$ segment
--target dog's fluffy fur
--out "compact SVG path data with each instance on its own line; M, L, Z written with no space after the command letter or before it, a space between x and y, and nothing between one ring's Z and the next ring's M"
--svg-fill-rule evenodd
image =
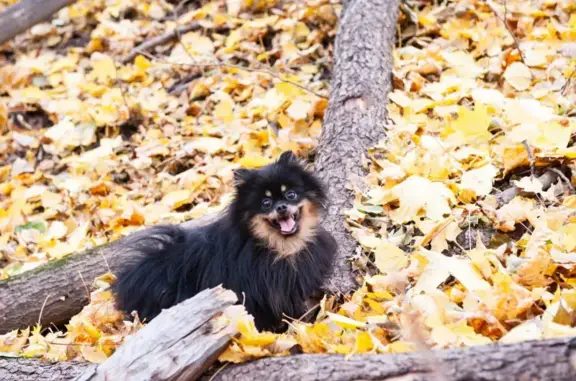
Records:
M331 269L336 249L336 243L332 236L319 225L325 194L321 184L311 173L307 172L291 152L284 152L277 162L257 170L241 169L235 172L236 196L225 212L216 220L204 226L188 229L175 225L155 227L141 232L129 242L127 249L136 251L135 260L120 271L114 289L119 307L127 313L137 311L140 318L150 320L165 309L193 296L203 290L220 284L236 292L240 301L255 318L256 326L261 330L281 331L285 329L284 318L298 318L306 313L308 299L318 293L322 283Z

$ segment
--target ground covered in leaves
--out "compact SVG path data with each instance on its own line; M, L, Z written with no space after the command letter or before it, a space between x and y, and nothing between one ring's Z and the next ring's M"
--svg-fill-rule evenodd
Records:
M353 263L365 276L365 282L343 305L326 298L314 325L293 321L287 335L258 333L248 320L240 326L242 334L220 358L235 362L297 350L309 353L384 353L576 335L576 211L575 178L576 89L576 6L571 1L461 1L403 4L394 67L394 91L390 94L388 138L369 152L370 171L365 184L356 184L354 208L346 212L348 224L361 245ZM231 171L238 166L261 166L286 148L305 155L316 146L326 102L333 42L340 5L318 0L275 5L271 2L214 2L197 9L156 1L81 1L0 49L0 161L0 222L1 278L6 278L46 262L116 238L147 225L193 218L224 205L229 198ZM90 305L72 319L65 333L41 327L0 336L0 351L61 360L77 358L102 362L140 323L123 322L107 289L114 276L107 274L96 281ZM129 61L124 58L139 42L195 21L200 27Z

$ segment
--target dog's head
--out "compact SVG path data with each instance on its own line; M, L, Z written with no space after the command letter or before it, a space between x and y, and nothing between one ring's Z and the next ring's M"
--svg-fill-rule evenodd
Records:
M277 250L280 255L289 255L297 252L314 237L319 221L325 199L325 195L321 182L305 169L303 165L291 151L283 153L276 162L262 168L254 170L248 169L240 169L235 172L236 190L236 197L233 204L235 212L242 222L248 224L249 228L253 235L267 243L271 248Z

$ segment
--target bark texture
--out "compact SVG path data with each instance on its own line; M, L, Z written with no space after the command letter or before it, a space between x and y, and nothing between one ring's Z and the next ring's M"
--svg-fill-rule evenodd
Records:
M262 359L246 364L225 368L215 376L213 380L228 381L255 381L259 380L272 381L290 380L309 381L328 380L332 381L361 380L428 381L493 381L528 380L562 381L576 380L576 339L559 339L502 345L492 345L437 351L420 354L416 353L392 355L356 355L347 360L341 355L303 355Z
M128 381L149 380L153 381L166 380L183 380L192 381L199 378L227 347L232 337L238 333L234 323L224 325L213 320L223 314L233 318L245 315L246 311L242 305L235 305L237 298L234 292L218 287L204 291L177 305L165 310L135 335L131 337L107 360L96 368L90 368L76 381L95 381L118 380Z
M549 340L500 345L493 345L419 353L388 355L357 355L347 359L339 355L302 355L262 359L248 363L226 367L214 374L204 376L202 380L241 381L281 381L285 380L314 381L326 380L335 381L362 380L427 381L500 381L523 380L567 381L576 379L576 338L562 338ZM38 360L0 359L0 379L4 381L61 381L78 380L77 376L83 372L90 374L96 368L95 364L67 362L52 364ZM126 380L116 375L108 380ZM167 379L147 377L139 379L153 380Z
M0 334L15 329L34 325L39 322L44 325L66 323L73 316L80 312L89 301L87 291L94 279L110 270L114 273L123 266L133 253L128 250L122 250L127 239L133 239L140 234L147 234L143 231L96 248L58 260L52 261L45 265L38 268L0 282ZM202 218L184 223L184 227L191 228L209 221L215 216L210 215Z
M5 358L0 357L0 380L5 381L65 381L72 380L79 376L86 370L95 367L96 365L84 362L60 362L52 363L44 361L29 359Z
M21 0L8 8L4 12L0 14L0 45L9 40L33 26L41 22L48 20L55 13L66 6L73 4L77 0Z
M354 197L347 184L356 184L365 176L363 163L367 150L385 137L387 95L392 86L392 51L396 34L399 0L347 0L336 38L334 58L335 62L329 104L325 117L315 166L321 178L328 187L328 212L323 224L334 236L339 245L339 253L335 269L325 288L332 293L339 292L348 293L356 287L347 259L355 253L357 244L345 227L342 212L350 207Z

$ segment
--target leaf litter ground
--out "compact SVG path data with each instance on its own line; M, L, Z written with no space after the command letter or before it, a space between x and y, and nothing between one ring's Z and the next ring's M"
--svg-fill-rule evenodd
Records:
M348 226L360 245L352 263L363 276L363 285L343 303L326 297L313 325L290 319L291 329L284 336L257 332L249 319L240 323L241 334L220 359L235 362L298 351L309 353L390 353L576 335L576 197L574 189L576 114L576 8L570 1L467 1L403 4L394 59L394 91L390 94L388 138L369 151L370 169L364 184L355 184L354 208L345 212ZM231 171L239 166L259 167L287 148L305 155L316 147L326 100L334 34L340 5L317 0L280 5L269 2L213 2L194 10L159 1L114 1L79 2L5 46L0 73L0 119L2 123L0 185L1 278L7 278L50 260L113 240L149 224L184 221L221 208L230 198ZM0 351L57 360L78 359L101 362L128 336L143 324L123 322L108 288L115 278L106 273L95 282L90 304L67 325L65 332L39 327L0 336ZM141 41L194 21L202 27L123 64L118 62Z

